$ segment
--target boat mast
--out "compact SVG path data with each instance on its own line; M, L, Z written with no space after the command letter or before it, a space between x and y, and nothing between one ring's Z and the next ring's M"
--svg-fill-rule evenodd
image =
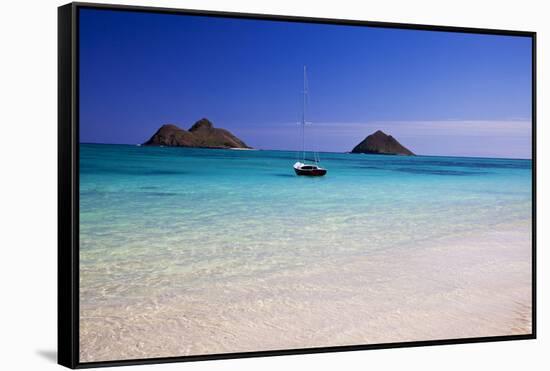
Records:
M306 71L306 67L304 64L303 73L303 99L302 120L302 152L303 162L305 162L305 131L306 117L305 119L306 114L306 110L307 88Z

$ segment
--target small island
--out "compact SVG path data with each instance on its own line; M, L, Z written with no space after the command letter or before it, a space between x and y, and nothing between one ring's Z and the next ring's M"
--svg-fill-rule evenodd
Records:
M208 148L227 149L252 149L248 146L243 141L235 136L227 130L220 128L215 128L212 123L207 118L202 118L194 124L189 130L185 130L173 124L168 124L162 125L150 139L142 144L145 146L163 146L186 147Z
M399 155L414 156L414 153L402 145L393 137L384 133L380 129L374 133L368 136L356 146L352 149L351 153L383 154L388 155Z

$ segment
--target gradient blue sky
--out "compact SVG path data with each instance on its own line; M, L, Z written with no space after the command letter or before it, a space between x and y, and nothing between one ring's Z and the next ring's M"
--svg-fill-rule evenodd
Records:
M531 39L526 37L465 34L442 32L235 19L102 10L81 9L80 17L80 142L119 143L133 144L145 142L161 124L172 123L188 129L198 118L207 117L218 127L226 128L255 148L272 149L298 149L300 142L297 122L301 119L302 66L307 64L310 93L307 143L310 149L342 152L347 151L375 130L382 129L418 154L437 155L531 158Z

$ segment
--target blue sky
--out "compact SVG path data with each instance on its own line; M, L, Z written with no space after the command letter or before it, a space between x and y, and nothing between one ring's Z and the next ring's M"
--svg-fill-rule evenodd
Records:
M417 154L467 156L531 158L531 40L526 37L465 34L443 32L204 17L118 11L82 9L80 17L80 142L137 144L146 141L161 124L172 123L187 129L198 119L206 117L218 127L226 128L255 148L272 149L298 149L300 144L297 123L300 119L303 64L307 65L310 93L307 135L308 149L347 152L374 130L383 129Z

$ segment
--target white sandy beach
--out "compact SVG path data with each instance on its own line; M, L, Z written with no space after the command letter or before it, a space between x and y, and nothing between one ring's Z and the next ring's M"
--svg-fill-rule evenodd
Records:
M522 334L531 333L531 224L524 222L511 225L502 225L492 231L427 241L421 246L407 246L375 252L351 259L331 260L286 271L214 283L207 281L192 288L157 297L145 297L131 305L120 300L95 306L85 302L81 307L80 362L97 361L299 348Z

